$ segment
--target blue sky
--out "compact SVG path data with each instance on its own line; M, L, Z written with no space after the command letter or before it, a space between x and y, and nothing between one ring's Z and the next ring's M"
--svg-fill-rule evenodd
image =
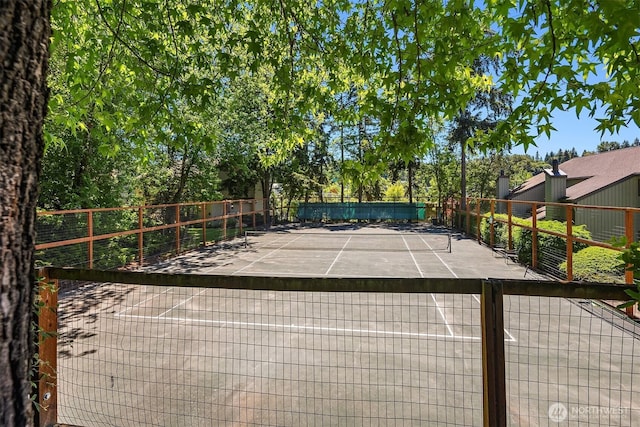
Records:
M640 128L632 124L629 127L621 129L619 133L613 135L606 133L601 137L599 132L594 130L598 123L595 119L590 118L585 114L580 119L576 118L575 112L571 111L564 112L560 111L553 111L553 125L558 131L552 132L549 140L545 137L539 137L536 141L537 147L530 146L526 153L534 156L537 150L541 157L551 151L556 152L560 149L570 149L575 147L580 156L584 150L595 151L598 144L602 141L616 141L622 143L625 139L632 143L635 138L640 138ZM524 153L523 147L517 146L512 149L512 154L520 154Z

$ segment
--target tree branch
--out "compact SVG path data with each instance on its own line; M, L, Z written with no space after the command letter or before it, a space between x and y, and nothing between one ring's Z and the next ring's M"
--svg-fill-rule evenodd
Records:
M78 99L71 103L71 106L75 106L84 100L94 91L98 84L101 79L108 68L112 61L116 43L116 37L112 40L108 55L106 60L101 64L99 74L85 94ZM126 0L125 0L122 7L116 31L119 34L123 21L124 12L126 4Z
M136 50L120 37L120 34L114 30L106 18L103 10L100 4L99 0L95 0L99 13L101 19L107 28L118 41L125 47L143 64L150 69L158 74L168 77L172 76L171 74L154 66L142 57Z
M396 96L393 115L391 125L393 126L397 118L397 113L403 76L402 64L403 58L402 53L401 46L398 34L398 27L396 13L392 10L391 15L393 24L394 38L396 46L398 58L398 80L396 88Z

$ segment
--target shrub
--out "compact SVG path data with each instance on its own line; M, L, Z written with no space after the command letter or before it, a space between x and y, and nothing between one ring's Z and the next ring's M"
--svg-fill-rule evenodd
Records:
M384 200L387 201L398 201L403 200L406 192L405 187L401 182L395 182L387 187L385 191L385 195Z
M537 222L538 234L538 248L537 253L538 261L541 265L548 258L559 255L563 257L566 252L566 239L555 235L544 233L544 230L560 233L566 233L566 223L554 220L542 220ZM527 229L521 229L520 238L516 247L520 261L526 264L531 262L532 248L532 231ZM585 225L573 225L572 230L573 237L578 237L584 239L591 239L591 233L587 230ZM585 243L573 242L573 253L577 252L587 247ZM558 261L552 261L556 266ZM528 225L531 225L531 221L528 221Z
M494 244L497 246L502 246L506 247L508 244L508 214L494 214ZM521 228L516 225L531 225L531 221L530 221L512 216L512 239L515 247L517 246L517 242L520 238ZM480 230L482 236L482 240L486 242L490 242L490 237L491 229L489 220L487 219L481 221Z
M620 252L615 250L595 246L582 249L573 256L573 279L579 281L611 283L624 283L624 267L621 262L620 257ZM567 272L567 264L565 260L559 267L563 272Z
M553 220L537 220L538 236L537 257L540 264L544 263L547 258L552 258L554 254L562 256L566 253L566 239L546 233L541 230L546 230L558 233L566 233L566 223ZM532 231L518 226L519 225L532 226L532 220L512 217L512 234L513 246L517 253L519 261L525 264L530 264L532 260ZM504 214L494 214L494 245L507 247L508 243L508 228L507 224L508 216ZM585 225L573 225L572 230L572 236L584 239L591 239L591 233L587 230ZM482 220L480 230L483 241L489 242L491 226L488 220ZM573 253L587 247L585 243L573 242ZM553 265L557 265L557 261L550 260Z

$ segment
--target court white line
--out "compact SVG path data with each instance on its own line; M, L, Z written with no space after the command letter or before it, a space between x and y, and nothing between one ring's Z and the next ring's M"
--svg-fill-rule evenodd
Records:
M424 276L423 272L420 267L413 253L409 247L409 246L404 236L401 236L405 245L405 246L411 257L419 273L421 278L424 278Z
M155 298L163 294L168 292L174 288L168 288L162 292L158 294L154 294L154 295L141 301L136 304L129 307L115 315L119 315L135 308L142 304Z
M477 341L482 339L481 337L471 336L463 336L410 332L405 332L363 329L337 328L329 327L294 325L253 322L246 322L228 321L204 319L194 319L186 317L165 317L159 318L155 316L131 315L115 315L119 317L136 318L154 320L198 323L211 324L223 326L235 326L258 327L267 329L284 330L312 331L327 332L339 332L347 334L376 335L398 336L422 338L440 338Z
M201 291L194 295L186 299L170 308L157 316L156 317L156 318L160 318L171 311L180 306L186 303L195 297L202 294L205 290L206 289L202 289Z
M316 274L310 273L307 274L295 272L279 272L275 273L272 271L251 271L252 276L257 276L257 275L269 277L276 276L294 277L315 278L326 278L324 277L333 278L363 278L386 279L398 279L397 275L390 276L376 275L348 274L324 275L320 273ZM418 279L418 276L414 277Z
M231 261L230 262L226 262L222 263L221 264L214 267L209 267L202 271L206 274L210 272L212 272L218 269L229 266L235 264L233 263L235 262ZM239 251L237 257L237 258L241 260L245 260L245 258L243 255L247 252L241 251ZM276 243L280 240L284 238L284 236L283 236L274 240L271 244ZM260 244L256 247L260 248Z
M430 294L433 300L436 305L436 307L442 318L445 324L445 325L449 332L451 336L455 336L455 335L443 312L443 311L433 293Z
M512 342L517 342L517 341L513 336L513 335L509 333L509 332L505 327L504 331L509 337L509 339L505 339L505 341ZM475 300L480 304L481 304L481 302L479 298L475 295L472 295Z
M261 257L255 260L249 264L231 273L231 275L234 275L250 267L256 263L260 261L288 245L301 238L303 236L299 236L295 238L295 239L287 241L286 243L277 248L273 250Z
M434 254L440 261L450 272L455 278L459 278L455 272L448 266L435 251ZM509 332L505 327L504 331L509 337L509 339L505 339L505 341L514 342L518 342ZM442 311L438 305L438 309L442 317L450 331L449 325ZM429 249L432 249L428 242L424 240L422 236L419 237L425 244ZM472 295L479 304L480 302L479 298L476 295ZM437 304L438 304L433 294L431 294L432 297Z
M438 254L438 253L434 251L430 244L421 236L420 237L420 238L423 242L429 249L433 251L433 254L437 257L440 261L449 271L455 278L459 278L455 272L446 264Z
M327 276L333 267L344 251L344 250L352 238L354 236L349 236L348 240L345 243L327 270L324 274L324 276Z

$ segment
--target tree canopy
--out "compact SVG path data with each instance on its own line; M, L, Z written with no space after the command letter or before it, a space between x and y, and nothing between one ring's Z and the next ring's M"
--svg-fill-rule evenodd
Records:
M100 138L99 148L110 153L130 144L140 151L160 137L179 147L187 141L212 150L216 143L216 131L208 126L215 112L211 107L229 90L233 81L255 75L267 76L270 115L264 125L274 137L268 142L271 152L283 158L306 138L309 115L332 114L344 121L373 116L380 126L378 150L388 156L410 160L418 151L423 155L432 143L431 122L452 120L472 102L478 92L510 94L516 100L514 109L493 129L477 132L470 142L485 149L532 144L536 136L552 132L553 111L572 109L599 119L598 131L610 133L632 122L640 126L639 51L640 4L633 0L590 3L574 0L538 1L488 0L484 1L334 0L319 2L304 0L240 2L236 0L176 2L165 0L61 0L53 6L52 87L47 140L63 142L53 123L72 133L85 132ZM480 58L494 58L497 68L477 73L473 64ZM357 102L338 111L340 95L355 91Z

